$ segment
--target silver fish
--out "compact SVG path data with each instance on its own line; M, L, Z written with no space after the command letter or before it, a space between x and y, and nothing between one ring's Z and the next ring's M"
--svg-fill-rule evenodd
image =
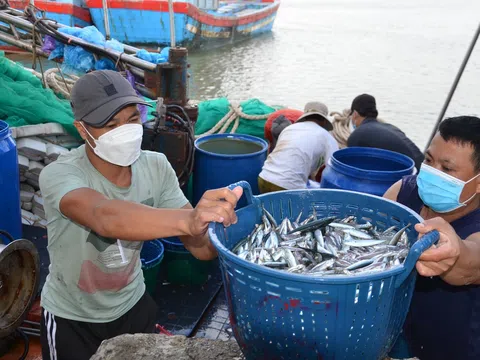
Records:
M302 273L305 269L305 265L301 264L294 266L287 269L287 272L294 273Z
M350 235L355 238L368 240L372 239L372 236L367 233L363 232L354 228L352 229L345 229L344 232L349 234Z
M355 227L351 225L343 223L333 222L329 224L330 227L342 229L355 229Z
M322 232L320 229L316 229L318 230L315 230L314 235L315 239L320 246L323 247L325 246L324 239Z
M272 227L272 226L271 222L267 219L266 215L264 215L263 214L262 219L264 225L265 233L269 233L271 231Z
M354 227L357 229L362 230L369 230L373 228L373 225L369 222L368 222L364 224L358 224Z
M351 239L349 240L344 242L344 244L353 247L365 247L377 245L385 243L388 240L376 240L378 239L363 240Z
M298 264L295 257L291 251L287 249L283 249L283 254L282 258L286 261L289 267L293 267L297 265L299 265Z
M287 266L287 262L283 261L272 261L270 262L266 262L261 265L263 265L268 267L277 268L281 268Z
M276 229L277 232L281 235L286 234L287 232L287 222L288 218L285 218L281 223Z
M388 228L381 233L381 235L387 235L391 233L396 231L396 226L392 226Z
M277 228L276 227L278 226L273 216L263 207L263 210L264 214L273 227Z
M301 213L294 222L285 217L278 225L271 215L264 209L260 223L255 226L250 236L236 246L232 251L242 259L277 270L300 274L308 274L315 277L328 276L353 276L360 273L384 271L402 265L409 253L409 243L406 230L409 225L397 231L395 226L381 232L369 222L359 224L354 216L350 216L343 218L329 217L317 219L317 209L312 209L312 214L301 222Z
M263 243L263 241L265 234L263 230L264 229L260 229L256 235L256 240L255 245L256 247L260 247Z
M278 262L284 256L283 249L277 249L272 252L272 258L274 262Z
M302 218L303 211L301 211L295 221L298 225L300 222L301 216Z
M391 240L390 239L389 245L397 245L397 244L400 240L403 234L406 230L407 228L411 226L411 224L409 223L395 234Z
M371 259L366 259L368 260L362 260L355 263L345 268L347 270L356 270L363 267L370 265L375 261Z
M334 258L329 260L325 261L313 267L310 272L312 273L317 272L319 272L327 269L332 266L335 262Z

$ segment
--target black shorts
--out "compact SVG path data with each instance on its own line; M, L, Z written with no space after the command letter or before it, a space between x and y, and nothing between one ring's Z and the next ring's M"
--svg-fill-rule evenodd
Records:
M54 315L42 308L41 331L41 338L42 354L43 360L89 360L96 352L102 341L123 334L146 333L153 333L155 330L157 307L154 301L146 291L142 297L132 309L118 319L108 323L89 323L64 319Z

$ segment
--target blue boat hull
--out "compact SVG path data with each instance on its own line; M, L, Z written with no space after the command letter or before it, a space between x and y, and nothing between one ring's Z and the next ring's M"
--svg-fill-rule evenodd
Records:
M264 4L259 1L258 3L250 3L251 8L245 9L251 13L243 18L241 12L237 15L233 13L220 16L214 12L204 12L189 4L183 3L186 7L181 7L182 3L175 3L176 7L174 16L176 44L191 48L196 48L211 45L225 44L243 40L271 31L273 26L279 5L279 2ZM168 9L162 10L161 1L156 1L159 5L160 11L151 9L151 2L141 1L129 4L127 8L121 8L122 3L114 2L108 10L111 36L121 42L143 46L163 46L170 45L170 23ZM87 0L94 25L105 35L104 16L104 11L99 5L99 0ZM258 5L258 10L253 8Z
M266 0L248 1L236 0L238 1L222 2L218 10L202 10L187 2L174 2L175 41L177 45L185 46L189 49L223 45L240 41L259 35L271 32L280 3L279 0ZM108 11L111 37L123 43L146 47L170 46L170 29L170 20L167 0L140 0L136 1L116 0L108 0ZM62 24L74 27L85 27L93 24L105 35L104 14L102 0L38 0L34 3L39 8L46 11L46 16ZM26 0L10 0L11 6L22 11L27 4Z

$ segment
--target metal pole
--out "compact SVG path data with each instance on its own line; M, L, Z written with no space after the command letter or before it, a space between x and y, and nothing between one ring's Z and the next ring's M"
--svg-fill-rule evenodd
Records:
M111 39L110 32L109 20L108 13L108 7L107 0L102 0L103 14L105 30L105 36L107 40L109 40Z
M10 35L3 33L0 30L0 41L13 45L17 47L33 54L34 50L33 46L25 42L23 42ZM35 51L38 56L42 56L46 58L48 58L48 54L42 51L40 47L38 45L36 48L35 46Z
M169 0L168 2L169 8L170 29L171 39L171 46L173 49L176 45L175 40L175 30L174 17L173 0Z
M466 55L457 74L446 100L440 113L434 128L432 132L425 148L425 153L428 148L438 129L445 115L447 109L449 105L463 73L471 55L478 39L480 34L480 22L478 28L473 38Z

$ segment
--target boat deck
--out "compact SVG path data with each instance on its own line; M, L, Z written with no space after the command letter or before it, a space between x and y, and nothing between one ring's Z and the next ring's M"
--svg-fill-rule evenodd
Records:
M250 3L246 4L242 2L231 2L227 3L222 3L218 9L214 10L209 10L205 12L215 16L220 17L240 17L247 16L255 14L264 9L272 5L272 3Z
M24 360L42 360L42 355L41 350L40 339L37 337L29 337L29 351ZM14 345L10 352L2 357L2 360L16 360L20 359L24 351L24 344L23 340L19 339Z

